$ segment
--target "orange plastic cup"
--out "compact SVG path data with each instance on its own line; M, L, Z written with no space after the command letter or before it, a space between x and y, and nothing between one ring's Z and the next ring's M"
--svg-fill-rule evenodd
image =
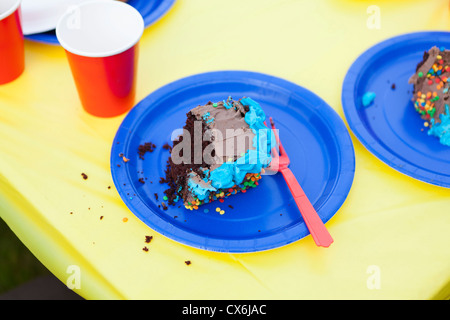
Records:
M6 84L16 79L23 73L25 65L24 42L21 20L20 9L21 0L1 0L0 3L0 84Z
M80 100L84 109L90 114L100 117L112 117L120 115L126 112L134 106L136 88L139 41L144 31L144 22L140 13L130 5L116 1L95 0L83 3L70 9L58 22L56 30L57 37L60 43L65 50Z

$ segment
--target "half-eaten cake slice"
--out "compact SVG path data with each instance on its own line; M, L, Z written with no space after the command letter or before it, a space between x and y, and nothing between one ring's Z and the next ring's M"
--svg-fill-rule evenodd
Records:
M230 97L225 100L196 107L187 113L187 119L182 133L173 142L166 170L166 177L161 181L168 184L169 188L165 192L169 204L174 204L181 200L187 209L197 209L200 205L217 200L221 200L239 192L245 192L250 188L256 187L259 181L272 160L271 151L275 143L272 131L265 124L265 114L260 105L250 98L244 97L236 102Z

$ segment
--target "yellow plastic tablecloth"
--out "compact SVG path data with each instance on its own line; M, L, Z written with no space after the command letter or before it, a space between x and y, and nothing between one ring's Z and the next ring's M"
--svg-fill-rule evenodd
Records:
M86 299L440 299L450 298L450 190L421 182L397 172L370 154L352 134L356 156L356 171L353 186L344 205L326 225L336 242L328 249L316 247L310 236L287 246L265 252L241 254L214 253L185 246L156 233L135 217L122 202L113 184L109 168L110 148L114 135L124 116L108 119L95 118L82 111L63 48L26 41L26 71L17 81L0 87L0 216L37 258L64 283L75 285L74 290ZM166 16L145 31L141 44L137 102L162 85L189 75L215 70L234 69L262 72L292 81L318 94L345 120L340 99L343 78L353 61L367 48L392 36L423 30L450 30L449 0L408 1L292 0L179 0ZM378 6L382 24L379 29L367 27L371 5ZM146 235L154 236L149 245L143 241ZM82 171L89 175L87 181L81 178ZM149 252L141 250L146 244Z

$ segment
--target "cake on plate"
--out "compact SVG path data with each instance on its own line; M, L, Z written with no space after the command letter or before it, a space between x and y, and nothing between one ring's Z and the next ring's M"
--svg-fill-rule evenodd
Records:
M449 109L450 63L450 51L443 48L439 48L435 46L428 51L424 52L422 61L417 65L415 74L409 79L409 83L414 85L414 91L413 101L415 109L425 121L424 125L428 128L428 134L438 137L440 142L444 145L450 146L450 113Z
M188 112L186 122L181 133L174 140L170 150L171 154L167 162L166 175L161 182L168 184L169 188L164 192L169 204L173 205L181 200L187 209L194 210L203 204L218 200L223 203L223 199L240 192L245 192L249 189L257 186L262 175L270 164L271 160L271 151L275 144L273 133L265 124L265 113L259 104L250 98L245 97L236 101L229 97L224 100L195 107Z

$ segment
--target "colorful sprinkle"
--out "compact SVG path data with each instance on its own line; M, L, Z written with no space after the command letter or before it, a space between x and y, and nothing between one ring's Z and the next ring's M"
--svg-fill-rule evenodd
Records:
M185 208L189 210L197 210L199 206L205 203L209 203L216 200L219 200L219 202L223 203L225 198L239 192L246 193L248 188L255 188L259 184L258 182L262 177L263 171L260 173L249 173L244 177L244 182L238 185L234 185L233 187L225 189L221 189L209 195L209 198L201 201L199 199L195 199L185 204ZM217 212L221 213L222 209L217 206L216 211Z
M443 102L441 101L448 99L450 70L450 66L446 60L449 51L445 51L445 47L440 48L441 53L436 55L433 64L426 74L425 86L422 88L422 92L418 91L415 96L414 107L424 121L423 126L428 129L429 136L433 134L434 130L438 131L436 127L445 127L441 125L442 119L442 114L438 114L441 110ZM425 76L424 72L421 71L417 73L417 77L421 78Z

